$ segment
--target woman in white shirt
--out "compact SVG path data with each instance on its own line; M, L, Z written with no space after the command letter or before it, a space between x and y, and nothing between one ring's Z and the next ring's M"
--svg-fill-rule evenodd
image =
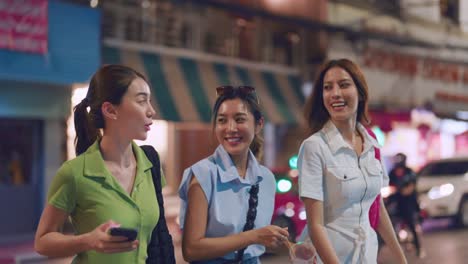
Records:
M315 82L315 89L306 102L305 113L311 136L302 143L299 155L298 166L300 173L300 195L304 202L307 214L309 235L323 263L377 263L377 237L369 222L368 210L383 186L388 185L388 176L380 161L376 159L374 151L378 144L367 132L362 123L368 123L368 88L364 77L358 66L348 59L327 61L322 67ZM383 202L380 200L380 218L377 230L400 263L406 263L405 256L398 243Z

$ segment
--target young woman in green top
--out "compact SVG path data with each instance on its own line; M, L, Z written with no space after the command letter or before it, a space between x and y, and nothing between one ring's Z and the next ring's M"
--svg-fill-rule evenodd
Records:
M132 140L145 140L155 112L150 102L151 90L143 75L130 68L119 65L107 65L98 70L92 78L86 98L75 107L76 151L78 157L64 163L59 170L50 187L47 202L38 226L35 239L35 250L41 254L51 257L64 257L76 255L73 263L145 263L147 256L147 247L151 238L151 233L159 220L159 210L151 173L152 164L141 149ZM110 228L119 226L139 230L136 240L128 242L126 238L121 236L112 236L108 233ZM75 229L75 234L71 235L61 233L62 226L69 216ZM164 177L160 177L164 186Z

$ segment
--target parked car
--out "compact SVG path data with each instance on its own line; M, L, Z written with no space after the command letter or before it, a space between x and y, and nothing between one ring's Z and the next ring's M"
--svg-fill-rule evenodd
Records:
M468 226L468 157L460 157L458 158L443 159L430 162L422 168L418 174L417 190L418 190L421 208L428 217L454 217L460 226Z

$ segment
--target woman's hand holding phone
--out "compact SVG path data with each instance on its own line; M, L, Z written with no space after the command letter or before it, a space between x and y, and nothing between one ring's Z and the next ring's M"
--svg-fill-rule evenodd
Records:
M119 224L111 220L110 220L105 223L99 226L91 232L86 234L86 238L85 240L89 248L89 250L93 250L102 253L117 253L131 251L136 249L138 245L138 240L135 240L136 238L135 230L131 231L127 229L121 229ZM114 234L119 234L117 235L111 235L111 231ZM129 241L129 238L134 239Z
M127 239L127 241L133 241L137 238L138 232L136 229L128 228L117 227L113 227L109 229L109 233L110 235L116 237L114 236L126 237Z

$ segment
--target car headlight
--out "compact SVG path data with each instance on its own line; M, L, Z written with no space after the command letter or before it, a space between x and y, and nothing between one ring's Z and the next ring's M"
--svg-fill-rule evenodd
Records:
M428 195L428 197L432 200L439 199L448 196L452 194L454 190L454 186L452 184L448 183L442 185L433 187L429 190Z

